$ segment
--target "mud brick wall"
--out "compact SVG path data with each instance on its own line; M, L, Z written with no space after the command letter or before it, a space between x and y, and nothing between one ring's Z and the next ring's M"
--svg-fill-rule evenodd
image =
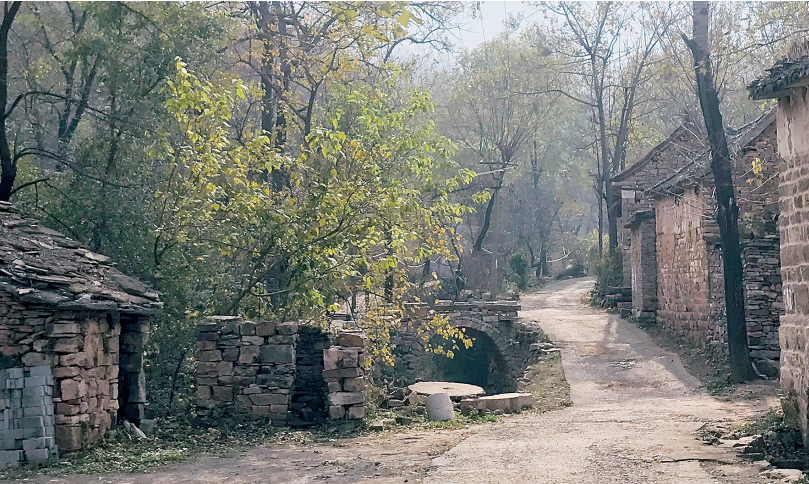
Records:
M806 134L809 130L809 101L805 87L791 89L791 96L779 99L777 119L777 136L779 153L783 161L780 177L780 212L779 223L783 288L784 314L781 318L779 333L781 351L780 362L781 387L785 395L783 402L785 417L801 426L805 443L809 443L809 430L807 426L807 400L809 396L809 138Z
M540 356L541 351L535 343L541 342L540 332L523 323L517 315L520 305L515 301L482 301L456 302L439 300L433 307L422 304L408 304L402 327L393 335L394 351L394 366L378 365L375 369L378 377L398 385L408 385L425 376L424 360L425 352L425 341L416 329L426 320L430 319L437 313L445 315L453 326L475 330L479 337L488 338L497 351L497 359L500 363L495 373L498 380L497 385L503 391L516 391L519 379L523 374L526 366L531 364Z
M366 339L362 334L355 332L344 332L338 334L334 345L323 351L323 380L327 383L329 407L329 416L332 420L351 419L364 419L366 415L366 387L367 383L366 368Z
M745 290L745 306L749 348L754 363L761 373L771 377L777 377L779 373L780 359L779 326L784 307L782 293L782 283L780 271L780 240L776 235L758 239L742 241L743 282Z
M250 322L238 317L218 317L206 318L198 324L197 345L199 351L197 369L198 418L211 424L219 421L234 422L262 418L268 419L275 425L305 425L318 423L328 418L364 418L364 401L364 344L349 347L331 346L329 336L320 327L292 322ZM337 341L350 341L350 337L338 335Z
M638 319L648 320L654 318L658 300L657 287L656 228L654 211L637 212L630 222L631 236L630 256L632 299L633 316Z
M58 449L54 437L53 375L49 366L38 366L29 368L24 367L0 370L0 468L9 467L16 467L25 462L37 464L52 464L58 457Z
M119 408L119 353L121 325L115 313L61 310L44 305L31 304L4 296L6 292L0 290L0 352L25 367L47 366L51 368L54 381L53 402L55 406L55 437L59 448L64 451L72 451L91 446L101 438L107 430L114 426ZM144 385L136 393L143 394L146 390ZM142 367L137 367L136 372L142 375Z

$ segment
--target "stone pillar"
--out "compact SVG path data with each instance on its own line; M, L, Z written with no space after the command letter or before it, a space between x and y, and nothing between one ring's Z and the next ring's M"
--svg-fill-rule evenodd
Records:
M149 328L148 321L137 319L128 319L121 317L120 352L118 383L119 415L138 426L144 417L145 405L147 403L145 375L143 368L143 353L145 344L148 340Z
M628 226L631 230L631 240L628 264L631 268L632 308L634 317L640 320L649 320L654 319L657 308L657 273L656 224L654 210L635 212Z
M367 354L365 349L367 340L361 332L346 332L339 333L334 345L323 351L323 360L324 364L323 377L328 386L329 398L329 416L332 420L349 419L364 419L366 414L365 400L366 378L366 366L365 362Z

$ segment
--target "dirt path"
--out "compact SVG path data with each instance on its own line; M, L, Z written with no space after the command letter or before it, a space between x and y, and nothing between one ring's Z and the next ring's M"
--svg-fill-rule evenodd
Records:
M572 407L539 415L521 416L504 424L483 429L433 461L433 468L424 482L437 484L530 483L599 483L765 483L753 467L740 461L730 449L708 446L695 439L695 431L707 421L736 420L777 404L773 385L768 384L746 389L769 397L732 403L717 401L701 389L699 381L687 373L677 356L660 348L640 329L616 316L589 309L580 302L592 285L591 279L575 279L554 284L523 299L521 316L526 320L535 320L562 350L562 359L567 379L571 386Z
M695 431L707 421L741 419L777 403L773 385L751 386L736 394L770 395L766 398L729 403L714 399L701 390L698 381L684 370L678 357L657 347L643 331L619 318L584 306L581 301L593 280L577 279L554 284L523 299L522 318L536 321L562 349L563 363L571 389L573 407L541 414L524 414L505 418L503 422L477 426L458 431L388 432L354 439L304 444L277 444L256 448L230 458L209 458L161 467L148 474L56 477L44 476L24 480L32 484L113 484L298 484L324 482L344 484L363 483L378 484L409 483L459 484L598 483L766 483L750 465L741 463L731 450L707 446L695 439Z

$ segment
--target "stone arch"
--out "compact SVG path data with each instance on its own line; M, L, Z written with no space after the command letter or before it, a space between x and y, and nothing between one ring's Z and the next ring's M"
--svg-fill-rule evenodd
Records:
M445 359L441 361L445 367L456 369L456 374L464 365L463 358L468 357L485 358L486 362L488 375L481 382L480 375L473 375L475 368L467 366L464 368L471 371L467 378L460 377L452 380L475 384L484 387L488 393L498 393L515 391L517 376L514 365L515 357L514 345L495 321L492 323L468 316L459 316L450 319L450 323L456 327L468 329L467 335L476 340L472 348L456 350L456 356L451 360ZM454 372L445 370L445 372L452 374Z

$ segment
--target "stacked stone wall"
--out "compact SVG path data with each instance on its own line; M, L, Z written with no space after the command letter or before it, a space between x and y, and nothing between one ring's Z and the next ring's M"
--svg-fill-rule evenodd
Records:
M779 376L780 349L779 336L780 318L783 314L782 282L780 272L780 239L776 236L765 237L742 242L743 280L745 291L745 305L749 347L751 356L760 372L768 376Z
M53 402L55 406L55 437L59 448L64 451L73 451L93 445L115 424L119 407L119 342L121 327L116 313L58 310L48 306L27 303L5 296L6 292L0 291L0 351L11 362L10 366L20 365L28 368L42 366L51 366L54 380Z
M785 312L781 319L779 334L781 351L780 358L781 385L785 396L783 402L785 418L799 424L802 429L805 443L809 443L809 430L807 426L807 400L809 396L809 137L805 136L809 128L809 101L806 87L792 88L791 96L783 98L779 101L777 120L778 149L783 162L780 177L780 208L779 225L781 249L781 272L783 280L783 298Z
M0 468L9 467L18 467L21 463L44 464L53 463L58 457L58 448L55 442L54 433L53 377L49 365L27 368L23 367L0 370Z
M320 422L328 416L333 419L365 417L364 339L360 337L338 336L338 343L352 341L353 346L330 346L328 337L319 327L291 322L250 322L238 317L207 317L198 324L197 345L199 351L196 375L197 382L198 418L204 422L213 423L220 421L233 422L256 419L267 419L275 425L306 425ZM357 338L363 341L361 345L356 342Z

